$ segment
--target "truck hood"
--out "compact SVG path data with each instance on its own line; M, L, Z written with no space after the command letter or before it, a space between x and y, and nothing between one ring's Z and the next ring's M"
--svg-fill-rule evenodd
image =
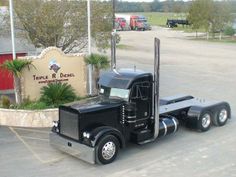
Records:
M150 24L148 22L144 22L144 26L146 27L150 27Z
M98 111L107 109L111 108L118 107L123 103L124 103L124 101L120 99L115 99L103 100L99 97L96 97L92 98L76 102L70 105L68 105L72 108L77 110L81 113L85 113Z

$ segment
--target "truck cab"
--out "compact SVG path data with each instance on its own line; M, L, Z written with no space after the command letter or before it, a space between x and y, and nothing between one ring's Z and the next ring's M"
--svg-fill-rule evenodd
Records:
M130 24L131 30L144 30L142 31L146 30L150 30L151 28L147 21L147 19L143 16L134 15L130 16Z
M121 17L116 17L115 20L116 25L117 23L116 28L116 30L121 30L122 31L127 29L127 24L125 18Z

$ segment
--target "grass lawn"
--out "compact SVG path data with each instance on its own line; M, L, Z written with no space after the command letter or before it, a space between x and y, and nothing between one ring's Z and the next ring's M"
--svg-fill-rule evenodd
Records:
M115 46L119 49L122 49L129 50L133 49L133 47L128 45L122 44L118 44Z
M131 13L134 14L145 15L143 16L147 17L148 21L151 25L158 26L166 26L166 23L167 19L186 19L186 14L182 13L172 13L156 12L138 12L136 13Z

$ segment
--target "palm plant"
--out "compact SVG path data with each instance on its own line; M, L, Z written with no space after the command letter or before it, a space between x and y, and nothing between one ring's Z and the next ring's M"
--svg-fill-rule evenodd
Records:
M21 91L21 84L20 79L22 75L23 70L26 68L30 69L30 66L33 66L35 68L33 64L31 63L33 62L32 60L28 60L24 59L20 60L16 59L17 60L6 60L1 66L0 64L0 68L7 70L12 74L13 74L14 80L14 84L16 99L16 103L19 104L22 102Z
M41 88L41 96L40 101L44 102L48 105L51 105L58 106L61 104L62 104L73 101L76 99L76 95L74 90L71 85L70 85L66 83L56 82L58 83L49 83L48 85Z
M100 74L100 70L108 68L110 64L110 61L109 61L107 56L98 54L92 54L86 57L85 58L85 62L88 66L89 65L91 64L93 67L93 85L96 86L97 84L98 79ZM97 87L94 87L94 90L97 94Z

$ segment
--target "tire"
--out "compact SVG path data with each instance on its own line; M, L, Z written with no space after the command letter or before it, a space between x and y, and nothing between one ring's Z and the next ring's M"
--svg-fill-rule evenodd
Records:
M96 148L96 157L99 163L104 164L108 164L112 162L116 159L117 155L118 154L120 145L118 140L115 136L111 135L107 135L103 137L102 137L98 144Z
M216 113L216 114L213 119L213 124L216 126L224 126L229 118L229 111L227 107L225 106L221 106Z
M198 122L198 129L202 132L208 131L210 129L212 120L212 113L208 111L203 111L200 116Z

